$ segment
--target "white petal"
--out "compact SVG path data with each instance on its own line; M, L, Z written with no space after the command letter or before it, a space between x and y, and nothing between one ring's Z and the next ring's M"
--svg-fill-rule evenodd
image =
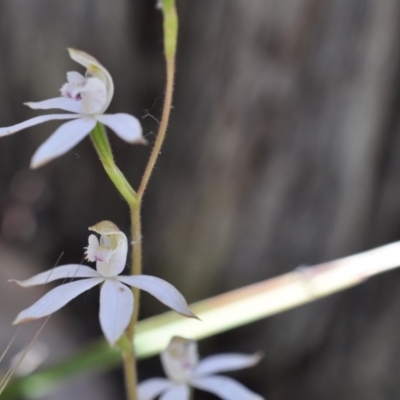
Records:
M170 381L164 378L154 378L141 382L138 386L138 400L152 400L170 388L172 385Z
M49 292L30 307L19 313L13 324L16 324L44 317L62 308L63 306L83 292L88 290L102 282L103 278L89 278L83 280L67 283L59 286Z
M86 80L84 76L80 73L75 71L70 71L68 72L67 73L67 79L68 83L76 84L80 85L84 84Z
M105 104L107 100L107 93L105 84L99 78L91 77L87 79L85 85L80 90L82 101L81 100L82 109L83 113L88 115L101 114Z
M179 291L174 286L162 279L156 277L144 275L136 275L134 276L119 276L115 278L129 285L145 291L149 293L166 305L177 312L185 316L197 318L190 310L185 299Z
M214 394L224 400L264 400L263 397L251 391L244 386L238 382L230 378L219 376L214 376L212 377L199 378L192 380L192 384L195 388L210 392Z
M33 157L31 163L31 168L35 168L39 167L55 158L64 154L86 137L95 126L97 122L92 118L82 117L76 120L68 122L62 125L38 148Z
M251 355L229 353L227 354L223 354L210 356L205 358L200 361L194 371L194 376L203 376L217 373L225 371L230 371L242 369L254 366L260 361L262 355L258 353Z
M74 99L63 97L57 97L59 98L54 98L38 102L28 102L24 104L33 109L59 109L75 113L82 113L81 102Z
M60 266L36 275L26 280L21 281L12 279L10 282L14 282L23 287L30 287L43 284L59 279L76 278L80 278L101 277L97 271L87 266L76 264L70 264L68 265Z
M79 115L64 114L50 114L36 117L25 121L21 123L8 127L0 128L0 137L6 136L17 132L22 130L42 123L53 120L59 120L72 119L79 118Z
M88 261L93 262L97 261L98 250L99 246L99 241L96 235L92 234L90 234L88 240L88 246L86 247L85 256Z
M119 113L117 114L110 114L100 115L96 116L96 119L114 131L120 138L129 143L136 143L147 144L147 141L143 138L142 133L142 128L139 120L131 115L123 113Z
M163 368L167 377L174 382L188 382L191 378L193 374L193 371L198 362L198 354L197 343L193 340L188 339L178 336L174 336L164 351L161 352L160 357Z
M179 385L181 386L176 386L164 393L160 398L160 400L189 400L190 391L188 387L185 385Z
M132 316L134 300L132 292L128 287L115 280L109 280L105 281L101 289L100 300L100 310L99 314L100 322L104 335L111 346L113 346L122 335L129 323Z
M106 86L107 96L107 100L102 111L103 112L107 109L111 101L113 96L114 88L113 81L108 71L92 56L83 51L75 49L69 48L68 50L71 58L78 63L85 67L90 75L94 76L102 80Z

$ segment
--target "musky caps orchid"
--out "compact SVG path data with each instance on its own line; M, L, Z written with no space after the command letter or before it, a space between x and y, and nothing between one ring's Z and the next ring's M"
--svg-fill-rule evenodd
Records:
M94 128L98 121L111 129L122 139L130 143L147 143L143 137L141 125L137 118L125 113L111 114L104 114L112 99L114 90L113 81L108 71L92 56L82 51L74 49L68 49L71 58L86 68L86 75L84 76L77 72L67 72L67 82L61 87L61 97L54 98L38 102L24 103L32 109L60 109L74 114L51 114L36 117L10 127L0 128L0 136L7 136L29 127L52 120L62 120L73 119L73 121L67 122L60 126L36 151L31 161L31 168L36 168L67 152L87 136Z
M78 295L101 283L99 316L101 327L106 338L111 346L117 342L127 327L132 316L134 305L134 298L131 290L126 285L134 287L148 292L170 308L187 317L196 317L190 310L183 296L174 286L159 278L145 275L127 276L119 275L125 267L128 249L127 237L111 221L103 221L88 229L100 234L100 241L94 233L89 236L89 242L86 252L86 258L90 261L96 261L96 270L84 265L72 264L61 266L39 274L25 281L12 280L24 288L42 284L59 279L76 278L88 278L81 280L63 284L50 291L30 307L20 312L13 324L17 324L44 317L58 310Z
M138 388L139 400L152 400L160 396L160 400L189 400L190 388L191 387L210 392L225 400L263 400L263 397L251 391L233 379L226 377L214 375L219 372L237 370L253 366L257 364L261 358L261 354L247 355L233 353L223 354L208 357L198 362L198 356L197 345L194 341L180 337L173 337L167 348L161 355L161 359L163 367L168 379L162 378L152 378L139 384Z

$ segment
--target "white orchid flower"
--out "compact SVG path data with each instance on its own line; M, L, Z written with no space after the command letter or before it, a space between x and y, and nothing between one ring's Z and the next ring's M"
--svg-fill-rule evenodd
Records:
M26 128L52 120L73 120L62 125L37 149L31 161L31 168L37 168L69 151L89 134L99 122L110 128L122 139L130 143L147 143L142 134L142 128L137 118L125 113L111 114L104 114L112 99L114 90L113 81L108 71L93 57L82 51L74 49L68 49L71 58L86 68L86 76L82 75L78 72L67 72L67 82L61 87L61 97L54 98L38 102L24 103L32 109L60 109L74 114L52 114L39 116L10 127L0 128L0 137L10 135Z
M161 395L160 400L189 400L190 392L190 387L210 392L224 400L263 400L263 397L251 391L233 379L221 376L213 375L216 373L241 369L253 366L258 363L261 357L261 354L247 355L233 353L223 354L208 357L198 362L197 342L180 337L173 337L167 348L161 355L161 359L163 367L168 379L162 378L152 378L139 384L138 389L138 394L139 400L152 400Z
M159 278L145 275L125 276L120 275L125 266L128 249L127 237L111 221L103 221L88 229L100 234L100 241L95 234L90 234L86 254L87 260L96 262L96 270L84 265L72 264L61 266L39 274L25 281L12 280L24 288L47 283L58 279L79 278L87 278L82 280L63 284L50 291L30 307L20 312L13 324L17 324L44 317L53 313L58 310L80 294L101 283L99 317L102 330L111 347L118 341L127 327L132 316L134 305L134 298L131 290L126 285L146 291L173 310L187 317L196 317L190 310L183 296L174 286Z

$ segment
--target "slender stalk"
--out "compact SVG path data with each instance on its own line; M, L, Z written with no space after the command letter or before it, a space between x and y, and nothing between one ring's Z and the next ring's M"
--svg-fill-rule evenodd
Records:
M142 270L142 248L141 225L141 212L140 201L135 206L131 208L131 215L132 235L133 245L132 258L132 262L131 275L137 275L141 274ZM132 288L133 293L135 301L134 306L134 310L130 324L127 331L127 336L133 344L135 326L138 320L139 309L140 305L140 291L136 288Z
M166 59L166 85L165 98L161 121L159 127L159 129L155 143L143 176L138 191L138 199L142 199L160 152L165 138L172 106L172 100L174 83L175 65L175 59L171 57Z
M141 205L142 199L163 144L166 134L172 106L175 70L175 59L177 40L178 22L174 0L163 0L164 30L164 48L166 63L166 83L164 104L163 108L162 115L156 140L142 178L137 194L137 201L131 208L132 236L134 242L132 256L132 266L131 270L133 275L138 275L142 273L142 244L141 221ZM138 320L140 300L140 292L137 288L133 290L135 300L134 311L131 322L128 329L128 336L133 342L134 336L134 328Z
M133 243L131 275L140 275L142 272L142 243L141 220L141 203L153 170L161 150L166 134L172 106L175 70L175 59L177 40L178 22L174 0L163 0L164 30L164 49L166 61L166 84L164 104L163 108L162 115L156 140L142 178L135 200L138 200L130 206L131 214L131 227ZM127 331L127 336L131 343L133 343L135 334L135 327L138 321L140 301L140 290L133 288L134 299L135 299L133 315ZM136 371L132 371L135 375L135 383L137 380Z
M119 341L118 343L121 349L123 364L125 383L126 391L128 400L137 400L137 379L136 362L133 345L132 341L125 334Z

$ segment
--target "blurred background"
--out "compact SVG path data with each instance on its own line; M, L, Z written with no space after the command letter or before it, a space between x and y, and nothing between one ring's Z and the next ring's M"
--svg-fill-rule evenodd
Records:
M400 2L396 0L179 0L180 31L174 106L169 132L143 205L145 273L163 277L178 287L190 302L288 272L300 265L312 265L398 240L400 235L399 26ZM228 351L252 352L261 349L265 355L260 367L233 375L270 400L390 400L400 397L400 271L393 271L352 289L314 303L200 342L202 355ZM68 71L83 69L68 58L66 47L77 47L95 56L114 76L115 96L108 112L129 112L141 119L146 137L152 144L162 106L164 78L161 18L153 0L29 0L4 0L0 1L0 126L8 126L39 114L21 103L56 97ZM25 290L9 286L7 279L28 277L39 271L51 268L62 253L61 263L81 262L88 235L87 227L107 218L129 233L128 209L104 173L88 138L66 155L36 171L29 170L30 159L37 147L60 123L48 123L0 140L0 342L3 350L14 332L10 325L16 314L49 288ZM96 288L52 317L40 340L48 346L49 360L57 360L100 335L97 313L98 293ZM106 379L81 379L48 399L92 398L105 399L121 394L121 380L118 371ZM138 183L151 147L130 146L110 134L117 162L133 184ZM157 357L140 364L140 379L162 373ZM143 295L142 318L166 310L149 296ZM23 326L11 353L21 348L29 336ZM196 399L215 399L199 392Z

